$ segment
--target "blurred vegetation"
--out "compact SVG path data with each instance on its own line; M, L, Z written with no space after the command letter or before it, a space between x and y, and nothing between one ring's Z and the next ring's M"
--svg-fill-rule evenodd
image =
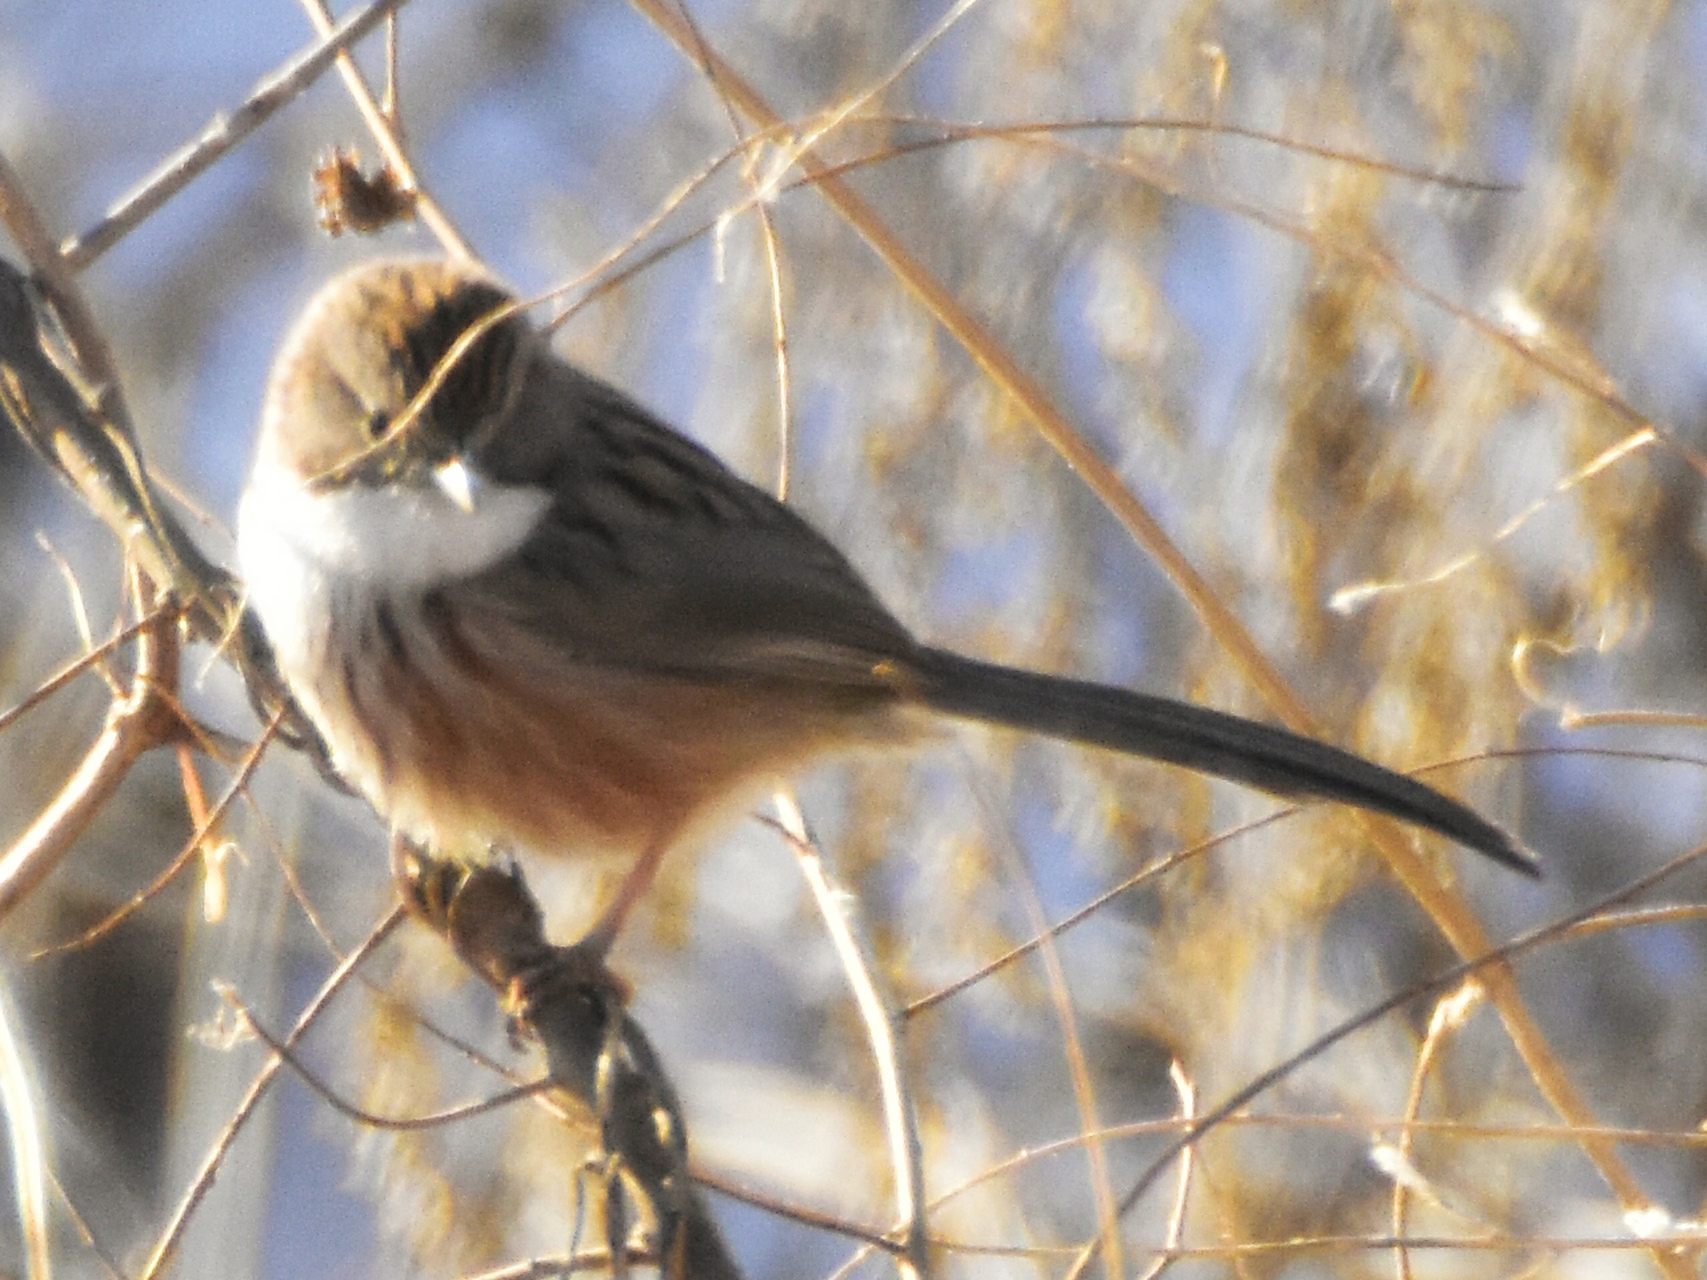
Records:
M860 760L801 779L802 807L869 929L897 1003L928 996L1160 858L1203 844L1058 939L1055 969L1030 956L906 1021L903 1062L920 1110L932 1196L978 1181L930 1213L941 1275L1057 1276L1169 1139L1186 1077L1199 1115L1345 1018L1449 967L1477 928L1497 941L1565 916L1694 846L1707 815L1701 428L1707 395L1707 4L1359 0L1277 3L983 0L928 42L941 6L758 0L699 5L685 53L648 20L650 3L416 2L400 21L403 138L424 186L481 256L523 289L541 292L696 235L569 317L558 348L635 393L763 484L788 460L789 494L923 636L979 654L1294 720L1467 798L1543 855L1538 886L1345 812L1316 808L1240 832L1276 803L1165 768L968 729L909 759ZM1103 1237L1138 1275L1172 1247L1201 1275L1693 1274L1695 1254L1576 1246L1699 1222L1704 1213L1701 874L1687 869L1638 905L1686 908L1552 939L1515 962L1516 982L1447 1019L1435 991L1306 1063L1201 1142L1175 1229L1176 1166ZM216 978L279 1032L390 902L381 823L278 748L222 832L234 843L95 944L37 959L147 886L193 834L180 763L155 752L6 929L5 957L66 1201L53 1201L60 1275L110 1275L69 1224L66 1200L132 1277L265 1055L218 1043ZM895 1213L869 1049L819 920L775 831L751 821L708 850L686 850L617 962L686 1102L698 1165L784 1202L882 1231ZM326 239L308 199L312 167L334 145L376 152L341 82L328 74L80 274L113 348L148 460L211 555L223 560L271 347L312 287L354 256L434 249L421 229ZM529 1105L416 1134L364 1129L288 1078L233 1149L171 1272L183 1276L464 1276L568 1249L584 1133ZM0 146L55 235L69 238L314 35L295 9L13 0L0 8ZM423 1114L503 1084L422 1022L525 1069L489 999L435 939L405 928L315 1027L305 1053L345 1096L382 1115ZM122 609L117 543L8 432L0 433L0 710L81 651L68 575L100 639ZM65 783L106 717L112 691L92 674L0 731L0 842L16 839ZM832 1274L858 1242L722 1199L734 1251L753 1276ZM258 732L240 682L207 645L185 655L190 710L232 735ZM591 910L585 874L528 864L561 937ZM828 163L894 242L798 177ZM764 137L735 74L788 124ZM1201 579L1196 588L1142 530L1147 516ZM1110 471L1064 462L1062 426ZM12 1226L0 1228L0 1267L22 1268ZM956 332L922 280L977 324ZM202 759L203 786L217 796L232 771ZM786 335L786 400L778 378L776 302ZM377 37L360 59L382 85Z

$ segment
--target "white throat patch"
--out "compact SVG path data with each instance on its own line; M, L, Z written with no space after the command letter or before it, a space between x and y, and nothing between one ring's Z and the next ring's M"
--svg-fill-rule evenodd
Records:
M526 540L551 503L547 489L485 484L467 511L437 489L356 486L324 492L312 492L290 475L256 474L240 502L237 525L238 566L260 618L287 671L307 660L313 636L322 629L329 595L406 593L475 575L503 560Z

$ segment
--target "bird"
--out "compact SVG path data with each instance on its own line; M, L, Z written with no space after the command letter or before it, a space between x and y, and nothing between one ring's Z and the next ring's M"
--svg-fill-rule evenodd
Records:
M1523 874L1539 874L1535 856L1475 810L1410 777L1313 738L1206 707L1084 680L1004 666L926 644L895 618L839 550L797 513L617 390L556 355L509 288L471 260L385 257L361 262L325 283L289 330L270 371L251 474L238 507L239 573L292 694L325 739L335 768L397 832L463 858L501 850L570 857L612 854L623 861L618 888L578 945L601 961L671 848L706 834L811 762L846 751L908 744L942 718L979 721L1170 763L1286 798L1338 801L1434 831Z

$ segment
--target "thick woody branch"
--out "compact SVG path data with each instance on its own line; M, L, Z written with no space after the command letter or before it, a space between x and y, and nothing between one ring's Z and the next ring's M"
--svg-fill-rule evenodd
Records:
M142 609L159 607L154 621L139 631L137 669L128 694L112 708L107 726L53 802L0 859L0 920L4 920L60 861L112 796L137 760L155 746L183 740L184 726L176 709L180 631L227 646L264 720L283 715L283 739L307 748L330 778L324 748L289 696L258 623L243 607L239 583L204 555L155 489L128 418L105 342L14 172L0 156L0 217L37 270L32 278L0 260L0 411L37 454L118 537L127 558L159 600L137 602Z
M242 607L241 588L234 577L204 556L170 508L160 500L128 425L103 411L114 401L78 376L60 318L66 313L81 314L74 297L66 295L58 308L50 304L34 281L0 260L0 409L31 447L121 541L127 555L165 596L179 603L190 635L227 645L264 719L286 707L282 736L290 745L303 746L324 766L325 754L311 726L294 708L256 618ZM0 160L0 202L15 210L21 202Z
M0 261L0 407L34 450L117 535L129 555L155 584L194 607L197 630L216 636L232 625L236 612L237 589L231 576L206 559L174 518L159 503L128 427L103 414L96 389L79 383L67 369L70 358L55 311L32 282L6 262Z
M601 964L573 948L558 948L545 941L542 916L518 872L434 862L408 846L399 851L399 874L412 906L428 925L444 935L464 962L499 992L517 1023L540 1039L553 1081L580 1101L597 1119L612 1176L607 1194L613 1208L622 1202L621 1183L632 1181L648 1203L657 1226L656 1255L661 1274L671 1280L732 1280L740 1275L688 1173L686 1126L673 1088L642 1029L622 1009L622 985ZM608 1211L613 1255L628 1247L618 1214Z

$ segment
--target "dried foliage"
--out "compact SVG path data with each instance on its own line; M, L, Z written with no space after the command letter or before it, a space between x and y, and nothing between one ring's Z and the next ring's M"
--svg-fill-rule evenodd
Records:
M0 296L0 407L48 425L33 443L0 429L0 895L11 996L0 1060L23 1226L0 1229L0 1270L69 1276L547 1276L574 1247L607 1268L589 1110L546 1097L399 1126L537 1078L541 1060L436 934L396 919L381 823L316 769L222 572L268 355L293 310L341 262L467 244L559 320L558 348L634 392L831 531L896 612L935 643L1274 717L1426 776L1522 832L1547 865L1535 886L1398 828L1069 747L958 730L915 758L855 761L801 779L800 808L682 854L616 960L683 1107L693 1170L744 1274L1195 1275L1696 1274L1707 1188L1699 1101L1707 1091L1697 851L1706 791L1700 423L1707 420L1707 6L1627 0L1245 4L969 0L949 7L815 0L418 3L346 14L365 78L337 60L326 14L181 0L156 8L25 1L0 29L0 218L7 257L39 290ZM593 873L527 864L554 937L570 938L597 896ZM288 1067L254 1039L215 983L274 1038L300 1025ZM318 231L314 182L350 235ZM56 335L59 374L32 344L38 318Z

